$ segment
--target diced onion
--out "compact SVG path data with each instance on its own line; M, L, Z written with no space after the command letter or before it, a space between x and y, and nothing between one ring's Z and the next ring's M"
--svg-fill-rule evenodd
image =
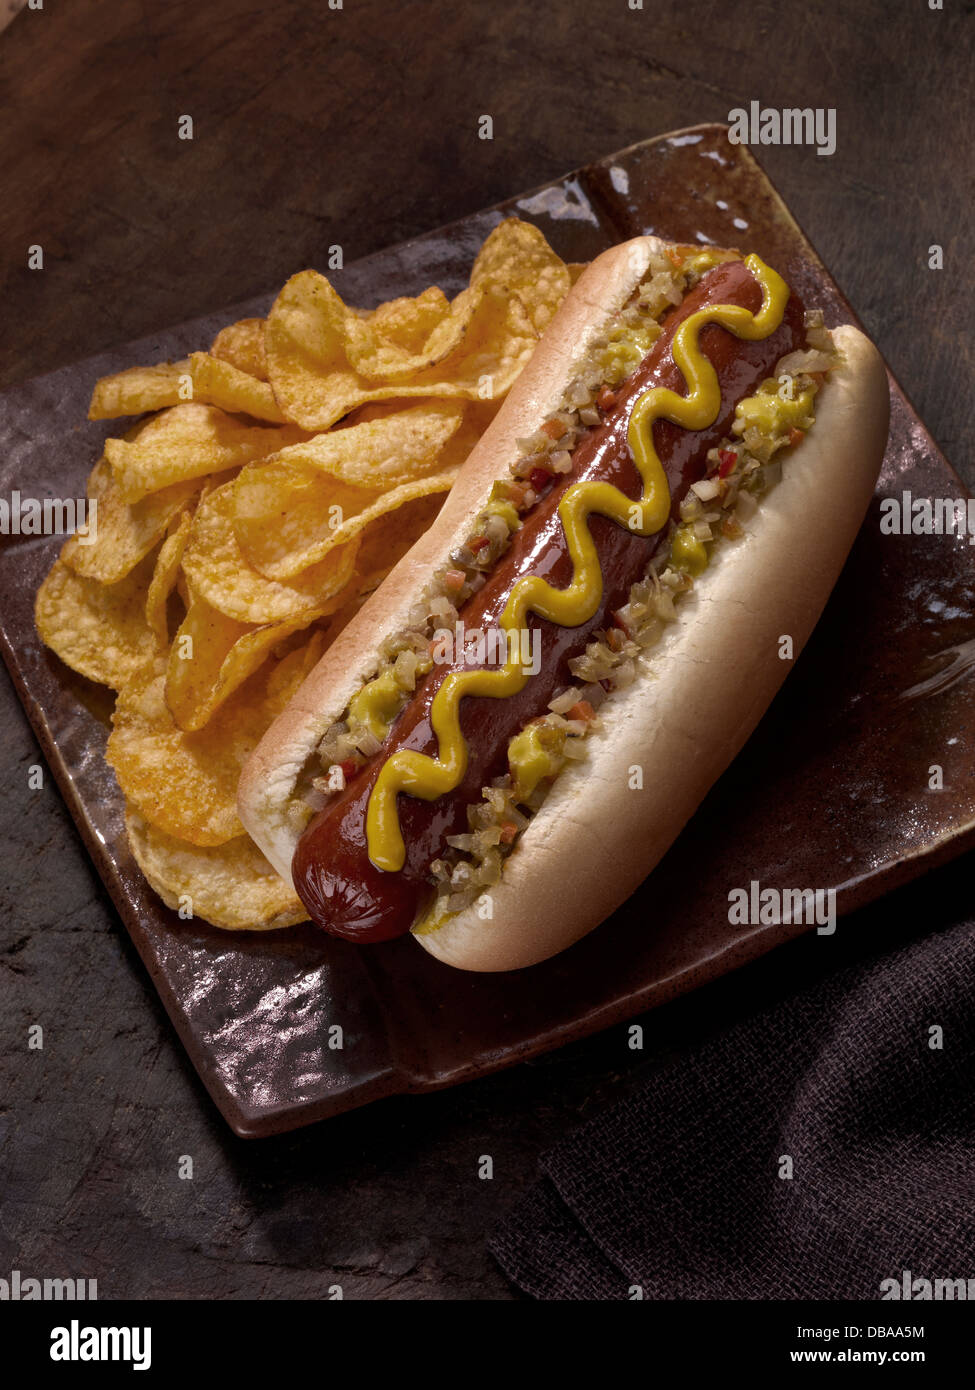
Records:
M709 501L720 496L722 489L721 483L715 479L705 479L691 484L691 489L702 502Z
M551 448L554 441L545 431L540 430L525 438L515 439L516 446L521 454L528 455L548 452Z
M453 868L450 881L452 886L456 889L463 889L469 885L473 876L473 870L471 865L466 861L459 861Z
M676 618L676 613L672 595L664 589L654 599L654 610L657 617L663 622L673 622Z
M820 325L810 327L807 331L807 341L810 347L830 354L834 363L839 358L835 342L829 330Z
M588 405L591 400L591 395L584 381L576 377L569 385L566 394L566 402L571 409L577 409Z
M779 361L775 369L776 378L784 374L796 376L802 373L824 372L830 370L836 360L829 353L813 349L811 350L798 350L788 354Z
M658 641L663 631L663 624L659 618L654 618L640 626L636 633L636 641L639 646L644 649L648 648Z
M399 653L393 666L393 673L396 683L406 691L411 692L415 689L418 659L416 653L411 650L404 650Z
M328 793L324 792L313 783L313 786L305 792L303 799L309 808L316 813L324 808L329 798ZM315 779L316 784L320 779Z
M570 686L563 692L552 699L549 703L548 707L554 714L565 714L570 709L582 698L579 688L575 686Z
M430 618L435 619L441 619L441 626L452 629L458 618L458 613L456 608L445 595L440 594L433 599L430 605Z

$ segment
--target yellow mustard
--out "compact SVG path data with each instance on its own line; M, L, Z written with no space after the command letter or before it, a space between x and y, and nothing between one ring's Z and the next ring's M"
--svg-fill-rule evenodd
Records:
M527 801L542 779L556 776L565 762L562 752L566 736L565 731L556 726L536 722L528 725L510 740L508 747L508 761L514 780L514 796L516 801Z
M787 433L793 427L802 428L804 421L807 425L812 412L814 393L810 388L789 398L782 397L775 388L775 382L770 382L770 390L762 390L757 394L741 401L736 407L735 415L745 428L754 427L767 437L773 437Z
M603 587L598 555L587 522L591 513L602 515L647 538L665 527L670 513L670 489L653 443L652 426L662 417L687 430L703 430L715 422L721 407L721 388L713 366L700 349L699 332L708 323L718 323L739 338L757 342L771 335L782 321L789 294L785 281L754 254L745 263L762 288L763 302L757 314L733 303L708 305L683 320L673 338L673 356L689 387L685 397L661 386L650 388L637 399L631 412L627 440L644 486L638 503L608 482L582 481L565 490L558 509L573 567L573 581L564 589L555 589L539 576L528 574L515 583L498 623L503 630L516 633L526 627L529 612L564 626L578 626L590 620L599 608ZM432 801L456 789L467 771L468 749L460 728L459 705L464 696L507 697L518 693L532 676L517 661L509 660L502 669L450 672L440 685L431 705L430 722L438 744L438 758L403 749L393 754L380 771L369 799L365 823L369 858L380 871L401 871L406 856L397 810L399 792ZM509 641L508 651L520 651Z
M518 530L521 525L521 517L511 501L501 496L491 498L481 515L495 515L501 517L505 522L510 532Z
M391 666L379 676L365 684L350 701L349 712L351 720L363 726L376 738L384 740L391 724L398 714L407 697L407 693L396 679Z
M693 577L697 576L707 568L709 559L705 545L693 532L690 527L684 526L676 531L672 540L671 558L676 567L685 571Z

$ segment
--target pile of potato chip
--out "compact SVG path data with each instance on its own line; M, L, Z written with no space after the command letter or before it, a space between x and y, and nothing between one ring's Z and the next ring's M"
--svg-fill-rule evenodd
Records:
M266 319L246 319L222 329L209 349L182 361L129 369L96 382L89 414L92 419L145 415L125 435L108 440L86 488L97 501L97 540L69 539L36 596L36 623L42 639L69 667L118 691L107 754L125 797L130 847L148 881L170 907L228 929L280 927L305 919L307 913L246 834L234 808L238 778L245 759L345 622L434 519L463 461L486 427L570 286L572 274L534 226L508 219L491 232L474 263L468 287L450 301L436 288L365 311L346 306L325 277L309 269L289 279Z

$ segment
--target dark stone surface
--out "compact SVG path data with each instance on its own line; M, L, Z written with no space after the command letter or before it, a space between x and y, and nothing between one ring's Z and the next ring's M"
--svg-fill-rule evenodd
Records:
M829 160L808 149L763 148L760 157L955 466L971 485L971 151L965 139L973 6L812 3L731 5L671 0L631 13L624 0L445 4L348 0L340 13L319 4L78 3L22 13L0 40L3 324L0 379L5 384L273 286L339 241L349 259L481 207L654 132L725 116L734 105L836 106L839 148ZM482 1242L496 1216L532 1178L536 1154L639 1077L654 1059L876 942L964 910L965 860L845 923L836 937L807 939L652 1016L644 1054L628 1053L623 1028L459 1090L384 1102L293 1136L252 1144L233 1138L209 1103L103 893L56 790L26 787L37 748L5 679L0 758L5 773L0 1124L3 1205L0 1272L97 1277L102 1296L317 1297L337 1281L349 1297L504 1298L511 1294ZM46 246L45 273L26 270L26 246ZM942 242L948 269L927 271L926 248ZM479 114L494 115L494 142L475 139ZM193 114L196 140L177 141L176 119ZM477 1181L478 1155L494 1156L494 1181ZM29 1024L44 1026L44 1051L26 1049ZM194 1180L178 1180L180 1155L193 1156Z

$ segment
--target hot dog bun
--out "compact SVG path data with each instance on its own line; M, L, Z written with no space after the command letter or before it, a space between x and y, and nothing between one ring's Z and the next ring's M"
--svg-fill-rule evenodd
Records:
M833 331L843 358L818 397L815 427L788 456L782 481L764 500L741 542L716 547L711 566L679 607L677 620L645 660L645 671L631 686L615 692L586 742L587 757L562 772L491 892L493 917L485 921L474 907L457 914L436 931L416 934L421 945L443 961L467 970L492 971L526 967L562 950L604 920L647 876L753 730L793 663L779 658L779 636L789 634L797 657L827 600L865 513L878 474L887 434L888 390L885 369L876 348L857 330L846 325ZM300 832L287 815L299 775L326 730L375 668L377 647L386 634L411 626L411 614L432 595L433 573L470 529L495 481L517 455L516 439L529 435L558 407L574 360L632 293L659 242L640 237L601 255L575 285L495 420L471 456L436 522L340 635L259 746L240 779L239 810L246 828L285 879ZM630 790L630 768L644 768L644 789Z
M608 701L601 728L589 734L586 760L560 775L492 892L494 919L482 922L474 909L458 914L439 930L416 938L425 949L450 964L473 970L508 970L535 963L565 948L607 918L647 876L753 731L793 664L778 657L780 635L791 635L796 656L808 639L843 565L873 492L887 436L888 385L880 354L859 331L846 325L833 333L846 358L819 397L815 427L788 459L782 481L764 501L740 544L716 548L712 566L698 582L647 665L658 679L639 679ZM644 768L644 789L628 790L629 770L636 764Z

